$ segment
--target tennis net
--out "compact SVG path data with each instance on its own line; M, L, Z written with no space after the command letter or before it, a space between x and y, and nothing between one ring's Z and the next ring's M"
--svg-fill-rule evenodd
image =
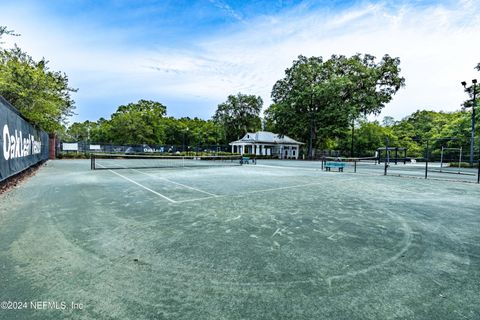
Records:
M330 171L331 169L336 170L347 172L368 171L372 171L372 173L383 173L383 166L379 162L377 157L325 157L327 156L321 158L322 164L322 170Z
M168 156L146 155L103 154L91 154L91 170L106 169L131 169L154 168L165 168L188 167L205 167L228 166L237 166L241 165L242 156Z

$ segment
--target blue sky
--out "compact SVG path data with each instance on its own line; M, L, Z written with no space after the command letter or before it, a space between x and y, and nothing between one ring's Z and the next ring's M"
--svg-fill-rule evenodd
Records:
M305 1L295 0L271 1L249 0L150 1L22 0L1 0L0 5L0 25L5 25L22 35L4 39L6 48L16 43L35 58L46 57L52 70L66 71L72 86L80 90L74 94L77 114L70 121L96 120L100 117L108 118L119 105L144 99L156 100L166 105L168 115L210 118L218 105L230 94L242 93L260 95L264 101L264 109L269 105L271 88L298 55L329 57L333 54L369 53L379 57L387 54L400 57L402 70L407 85L383 111L381 117L389 115L399 119L421 108L449 111L459 109L466 96L459 82L480 77L480 73L473 69L480 60L480 2L475 0L411 1Z

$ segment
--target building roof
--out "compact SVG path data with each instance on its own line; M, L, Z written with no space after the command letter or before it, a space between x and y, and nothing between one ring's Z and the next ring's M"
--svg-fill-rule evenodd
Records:
M239 143L257 143L278 144L304 144L301 142L299 142L285 135L279 135L271 132L263 131L257 131L259 132L245 134L245 136L239 140L230 143L230 144Z

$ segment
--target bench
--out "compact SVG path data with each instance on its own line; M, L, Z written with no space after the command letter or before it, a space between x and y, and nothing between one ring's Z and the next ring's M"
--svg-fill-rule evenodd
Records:
M249 159L251 158L249 157L242 157L242 159L240 161L241 164L250 164L250 160L252 163L252 164L256 164L256 158Z
M339 172L343 172L343 170L346 165L346 163L344 162L326 162L325 167L326 171L331 171L331 168L337 168Z

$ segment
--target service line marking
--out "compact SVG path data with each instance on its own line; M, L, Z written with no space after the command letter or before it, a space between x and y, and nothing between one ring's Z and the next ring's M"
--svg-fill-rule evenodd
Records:
M173 181L170 180L166 178L157 176L152 174L146 173L136 169L131 169L133 170L140 173L154 178L157 179L165 181L193 190L206 194L213 197L218 197L218 195L212 193L193 187L180 183Z
M313 183L298 185L281 187L255 190L248 192L226 195L220 195L208 197L192 199L176 201L176 203L192 202L210 199L215 198L215 199L222 198L237 198L261 192L265 192L283 190L288 189L299 188L309 186L320 185L324 184L323 182L321 183Z
M176 203L178 202L166 196L147 187L133 180L114 171L110 169L107 170L112 173L113 173L130 182L154 194L159 196L172 203ZM105 168L104 166L100 165L101 166Z
M258 164L254 166L261 167L265 167L279 169L294 169L298 170L315 171L321 171L321 168L314 168L298 167L286 166L282 166L264 165Z

